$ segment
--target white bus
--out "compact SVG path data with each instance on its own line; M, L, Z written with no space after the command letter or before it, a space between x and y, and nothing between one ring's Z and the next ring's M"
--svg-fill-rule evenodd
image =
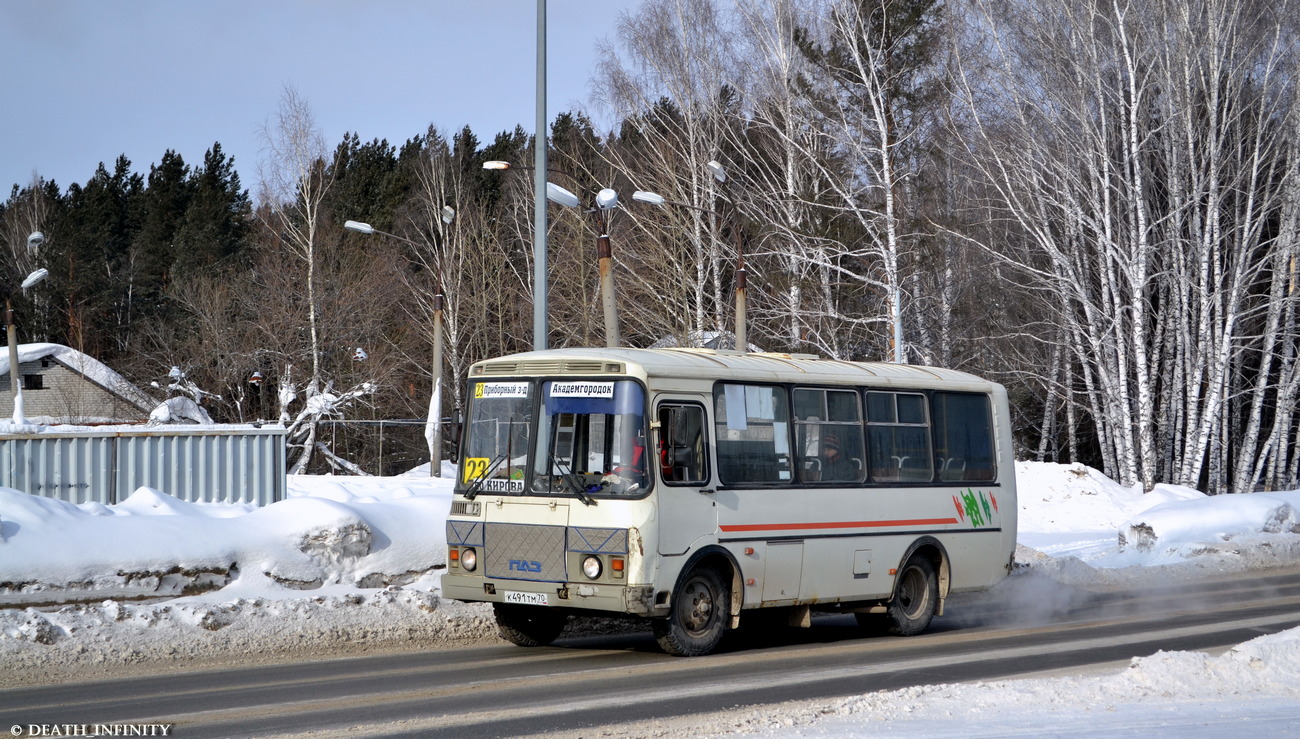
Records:
M649 619L660 646L671 655L705 655L756 609L781 609L788 624L807 626L812 610L855 614L862 625L908 636L924 630L950 593L989 588L1012 568L1017 506L1010 422L1004 387L962 372L928 367L828 360L810 356L688 349L568 349L525 353L476 363L471 369L460 468L447 526L448 568L441 581L445 598L491 602L502 637L522 646L549 644L572 616L628 614Z

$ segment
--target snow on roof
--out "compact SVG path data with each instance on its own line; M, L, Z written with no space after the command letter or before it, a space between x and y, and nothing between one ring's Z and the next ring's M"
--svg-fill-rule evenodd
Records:
M139 407L143 412L148 413L157 405L157 401L146 394L135 385L101 362L73 348L53 343L30 343L17 346L19 365L48 358L61 364L111 393ZM8 352L0 352L0 375L6 375L10 372Z

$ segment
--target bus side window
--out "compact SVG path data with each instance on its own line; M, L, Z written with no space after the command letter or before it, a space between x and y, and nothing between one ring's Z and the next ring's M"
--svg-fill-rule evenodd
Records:
M862 419L858 394L854 391L817 388L796 388L793 392L794 424L796 433L799 481L810 483L857 483L862 481L864 473Z
M667 484L705 484L708 480L707 447L705 436L705 424L704 409L697 405L665 405L660 406L658 411L659 431L659 455L662 477Z
M787 485L794 480L794 458L791 447L791 417L787 390L783 386L718 382L714 388L714 408L715 440L720 482L724 485L765 484Z
M871 480L878 483L899 482L930 482L933 477L933 460L930 444L930 430L926 410L925 396L919 393L880 391L868 391L866 395Z
M935 392L932 398L934 427L937 446L935 452L940 480L947 482L988 482L996 479L996 466L993 445L992 411L988 396L980 394L944 392Z

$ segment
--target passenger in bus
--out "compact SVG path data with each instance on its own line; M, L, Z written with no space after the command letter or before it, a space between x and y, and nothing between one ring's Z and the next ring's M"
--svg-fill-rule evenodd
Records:
M860 477L857 465L843 454L838 436L829 434L824 437L822 444L821 475L821 481L856 481Z

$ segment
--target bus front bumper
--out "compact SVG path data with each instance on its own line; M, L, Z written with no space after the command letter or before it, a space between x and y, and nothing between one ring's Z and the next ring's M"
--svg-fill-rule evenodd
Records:
M666 608L654 609L654 594L652 586L620 585L604 583L563 583L516 580L444 573L441 579L442 597L467 602L515 603L519 604L623 613L641 616L665 616Z

